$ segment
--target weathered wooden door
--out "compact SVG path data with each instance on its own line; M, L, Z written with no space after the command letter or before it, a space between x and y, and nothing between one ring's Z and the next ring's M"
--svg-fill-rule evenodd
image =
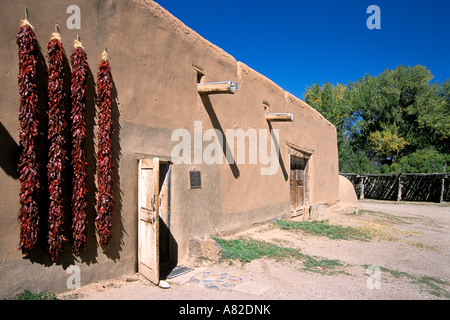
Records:
M290 185L291 205L291 209L295 211L296 210L298 210L302 208L304 204L304 170L296 169L291 169L290 174Z
M290 193L291 211L295 212L304 208L305 203L305 199L306 169L306 161L302 159L298 159L293 157L291 158L290 179Z
M291 210L295 211L300 209L303 207L304 199L304 172L303 170L295 169L291 169L290 179L291 203Z
M159 193L159 158L141 159L139 162L138 199L138 272L155 284L159 284Z

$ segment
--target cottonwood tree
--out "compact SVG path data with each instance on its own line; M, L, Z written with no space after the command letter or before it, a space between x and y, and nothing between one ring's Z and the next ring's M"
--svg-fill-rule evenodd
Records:
M306 89L303 99L337 127L338 134L339 162L341 171L366 172L378 173L383 164L391 165L392 161L396 162L405 156L426 148L431 147L443 155L450 153L450 81L446 80L443 84L432 83L433 75L426 67L419 65L412 67L399 66L394 69L387 69L377 76L366 74L358 80L352 81L347 84L333 84L326 82L322 85L315 83Z

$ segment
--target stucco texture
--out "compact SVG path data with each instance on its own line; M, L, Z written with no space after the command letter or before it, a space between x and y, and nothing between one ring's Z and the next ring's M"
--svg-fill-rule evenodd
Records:
M184 128L193 133L195 121L202 121L203 131L213 128L223 132L227 129L279 129L279 171L274 175L260 175L261 164L173 164L171 195L171 233L177 244L179 260L187 254L189 237L229 233L276 218L290 215L289 170L289 143L312 151L309 161L310 205L330 205L339 201L338 153L335 127L308 105L200 36L153 1L97 0L19 1L2 2L0 13L0 60L1 88L0 92L1 136L2 151L0 177L0 297L13 295L24 290L50 290L58 292L67 290L68 266L80 266L82 284L135 272L137 268L137 199L138 159L157 157L170 162L172 148L179 142L170 140L174 129ZM52 264L46 252L45 228L41 233L37 247L27 259L18 249L19 235L18 216L20 187L16 170L19 139L18 51L15 38L27 6L30 22L34 27L39 46L38 86L41 114L40 159L46 159L46 46L57 22L68 60L73 49L73 41L78 33L88 56L89 72L87 112L88 122L88 239L86 252L77 257L71 252L70 233L70 212L65 216L65 232L69 240L60 259ZM96 123L95 82L102 51L106 46L112 68L115 133L113 140L115 214L113 219L112 242L105 252L98 246L94 228L95 206L95 181ZM236 94L200 96L197 91L197 73L192 66L205 71L200 82L232 81L239 85ZM295 122L274 122L270 124L265 120L263 102L270 105L270 112L295 113ZM81 30L66 28L67 7L74 4L81 8ZM190 189L188 171L194 168L202 172L202 189ZM70 60L65 66L66 78L70 80ZM43 198L41 208L43 217L47 214ZM66 207L70 206L70 193L66 193ZM66 95L71 89L66 85Z

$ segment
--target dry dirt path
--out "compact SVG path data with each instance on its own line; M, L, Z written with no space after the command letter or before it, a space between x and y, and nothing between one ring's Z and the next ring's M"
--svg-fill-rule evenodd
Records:
M304 255L321 259L338 260L341 265L335 268L319 268L313 272L305 270L302 260L278 261L270 259L260 259L244 264L237 262L205 263L190 265L195 270L170 280L171 289L161 289L137 275L96 283L59 295L60 298L97 299L182 299L203 300L207 299L244 300L339 299L361 300L396 299L445 299L450 300L450 209L449 205L398 203L362 201L358 213L346 213L330 208L327 213L329 223L360 228L372 235L371 241L349 240L332 240L326 237L308 235L301 231L286 231L272 225L264 225L226 238L249 238L273 243L279 246L294 248Z

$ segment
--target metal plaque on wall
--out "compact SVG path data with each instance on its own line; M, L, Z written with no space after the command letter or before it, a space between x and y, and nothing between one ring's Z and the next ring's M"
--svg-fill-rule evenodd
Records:
M190 183L190 188L193 189L197 188L201 188L201 172L199 171L189 171Z

